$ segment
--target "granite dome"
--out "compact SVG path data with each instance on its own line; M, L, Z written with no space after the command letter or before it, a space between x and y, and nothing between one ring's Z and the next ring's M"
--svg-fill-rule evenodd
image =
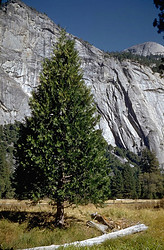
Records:
M158 55L164 55L164 46L162 46L162 45L155 42L146 42L141 44L135 45L133 46L124 50L126 52L132 52L130 53L136 54L141 56Z

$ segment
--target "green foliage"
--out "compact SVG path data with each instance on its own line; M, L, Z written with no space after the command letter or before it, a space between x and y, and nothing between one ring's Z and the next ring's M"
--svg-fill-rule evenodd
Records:
M164 180L163 176L160 171L159 167L159 163L154 152L152 152L147 149L146 149L142 151L141 156L140 166L141 172L140 177L142 194L141 195L142 198L151 198L149 199L158 198L162 198L164 194Z
M112 173L111 176L111 183L110 187L111 193L110 198L139 198L140 193L140 189L139 170L137 166L138 165L132 165L132 161L128 160L127 155L130 154L127 150L116 147L117 148L111 148L110 146L110 148L107 155L111 169ZM130 158L135 158L133 153L132 152L133 157ZM121 161L122 158L122 163Z
M141 153L140 167L142 172L143 174L143 172L150 173L155 172L159 172L159 163L154 152L152 152L146 148L147 149L144 149Z
M79 203L92 201L96 203L104 200L109 194L109 186L108 163L105 155L106 143L103 138L100 130L96 130L95 127L99 121L99 117L96 113L93 97L83 81L78 54L74 47L74 41L67 38L65 32L62 32L58 42L55 46L53 55L50 60L46 59L43 65L43 70L40 79L40 84L35 92L33 92L30 104L32 115L30 118L26 118L25 124L21 125L20 129L16 155L17 159L17 167L15 173L15 177L16 191L19 198L31 198L36 197L41 198L46 196L60 202L67 200L71 202Z
M125 150L118 147L115 147L114 149L114 153L119 156L123 158L125 157Z
M139 165L140 161L140 159L138 155L128 150L126 150L126 156L129 161L133 164L136 165L134 164Z
M155 55L143 56L134 54L130 52L106 52L106 56L114 57L115 58L121 62L127 59L140 64L146 66L150 67L154 72L158 72L161 73L161 70L164 70L160 68L161 63L162 55Z
M17 123L13 124L10 124L2 126L1 124L0 129L0 198L11 198L13 195L13 191L11 185L11 181L14 165L13 155L14 145L17 139L17 133L16 129L18 125Z
M153 26L158 28L158 33L164 32L164 4L163 0L154 0L154 5L155 3L156 8L160 10L160 13L158 15L158 21L156 17L153 23Z
M141 185L142 194L141 192L141 198L154 199L158 198L162 198L164 194L164 187L163 178L161 174L153 173L148 173L146 172L140 175Z
M158 15L158 21L156 17L154 20L153 25L155 27L157 27L158 31L158 33L164 32L164 4L163 0L154 0L154 5L155 3L156 8L160 10L160 13ZM158 66L156 67L158 72L162 75L164 72L164 58L161 58L161 60L160 64L156 65Z
M9 187L10 183L10 179L8 178L10 178L9 167L6 161L5 156L5 151L3 147L1 145L0 152L0 198L3 198L7 196L7 194Z
M124 182L122 183L124 183L123 190L123 197L126 198L136 198L135 188L135 184L132 168L128 165L130 164L125 164L123 170L122 168L122 173Z
M122 172L117 169L115 169L114 172L114 174L111 180L111 186L110 184L111 193L111 197L115 199L116 198L123 198L123 188L124 190L123 181L123 177L121 173Z
M143 150L140 155L136 155L128 150L122 149L117 147L115 148L110 147L107 155L112 172L110 190L111 188L111 194L110 198L148 198L146 199L162 198L164 194L164 175L161 174L159 167L159 163L154 153L147 149Z

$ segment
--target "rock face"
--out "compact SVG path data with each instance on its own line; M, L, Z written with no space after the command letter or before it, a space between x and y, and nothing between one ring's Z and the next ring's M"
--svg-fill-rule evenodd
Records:
M84 74L84 79L86 83L91 89L94 96L98 111L101 115L101 119L100 126L103 130L103 134L108 143L126 148L136 153L146 146L155 151L161 165L164 164L164 81L159 74L152 72L150 68L142 66L140 64L126 60L121 63L100 50L75 37L76 43L76 47L82 60L82 66ZM10 0L0 11L0 104L0 123L3 124L11 122L15 120L22 120L25 115L30 115L30 110L28 104L29 97L31 92L39 82L39 73L41 69L41 63L45 57L50 57L52 52L52 48L59 35L60 28L50 20L47 16L27 7L24 3L19 0Z
M153 42L147 42L137 45L135 45L129 48L124 50L126 52L130 52L134 54L136 54L142 56L148 56L152 54L153 55L164 55L164 46L161 45L157 43Z
M59 29L46 15L39 13L28 7L23 2L14 0L8 2L0 11L0 87L0 105L1 109L0 111L1 123L12 122L15 120L21 120L25 115L29 115L28 99L31 91L39 82L39 72L41 68L41 63L44 57L50 57L53 45L59 33Z

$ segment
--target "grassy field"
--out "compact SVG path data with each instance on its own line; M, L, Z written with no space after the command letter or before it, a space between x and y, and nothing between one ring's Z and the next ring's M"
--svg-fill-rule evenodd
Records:
M99 231L86 225L86 221L91 220L90 214L97 212L107 218L111 218L120 228L125 227L139 223L143 223L149 228L146 231L132 235L104 242L102 245L90 247L80 248L79 249L118 249L153 250L157 249L160 250L164 250L164 200L158 201L138 201L134 202L129 200L125 201L110 201L102 207L96 207L92 204L77 207L75 206L67 207L65 210L66 228L60 229L55 228L54 224L55 208L47 201L33 205L30 201L23 201L19 202L14 200L0 200L0 249L19 249L56 244L62 244L94 237L102 234ZM75 247L68 247L67 249L75 249Z

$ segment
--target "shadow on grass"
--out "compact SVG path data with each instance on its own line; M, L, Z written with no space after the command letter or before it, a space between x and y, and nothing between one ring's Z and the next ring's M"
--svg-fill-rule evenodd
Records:
M53 230L55 227L56 229L55 222L56 213L40 212L28 212L16 211L12 211L8 210L10 211L1 211L0 214L0 220L2 219L6 219L9 221L20 224L26 222L27 224L27 230L30 230L37 227L37 228L42 229L48 229ZM82 222L83 221L76 218L73 216L69 217L65 216L66 225L74 224L74 223L78 222Z

